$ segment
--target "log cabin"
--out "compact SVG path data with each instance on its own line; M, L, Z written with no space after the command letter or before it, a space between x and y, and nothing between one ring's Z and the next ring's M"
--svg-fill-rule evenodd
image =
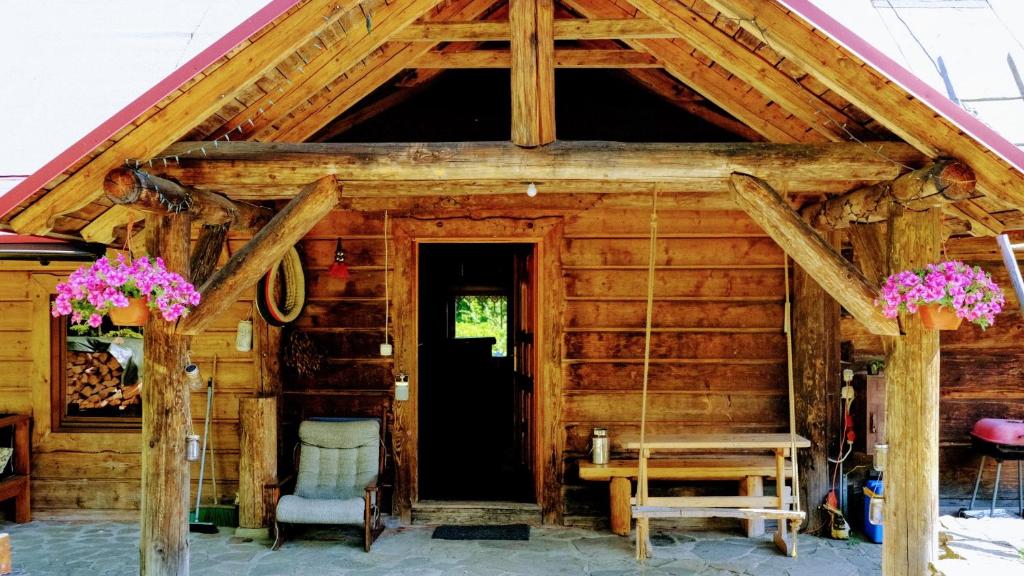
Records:
M935 517L964 505L977 467L966 433L980 417L1021 418L1020 315L1008 311L987 332L971 327L940 334L922 328L917 317L885 318L873 302L885 274L948 256L983 265L1006 283L993 236L1024 229L1024 153L805 0L361 0L275 0L0 198L3 226L22 242L31 236L160 256L202 286L203 302L178 324L152 322L145 327L146 379L157 384L92 418L105 381L76 380L77 366L109 359L70 357L64 326L48 313L54 288L76 262L0 262L0 325L9 343L0 350L0 412L32 415L31 500L36 512L143 510L143 574L187 573L187 502L198 470L184 459L184 434L203 420L205 396L189 392L178 367L186 355L217 380L212 426L224 492L238 494L242 527L265 528L272 513L261 488L286 461L298 422L308 417L364 414L385 404L392 417L393 512L403 523L450 513L444 501L509 501L544 523L589 524L608 515L607 488L579 480L593 427L608 428L613 456L628 456L622 439L639 432L642 410L648 434L787 432L789 407L811 447L800 452L801 491L811 528L820 524L838 436L841 367L885 359L888 456L885 574L920 574L935 551ZM283 328L261 314L253 287L294 245L302 256L306 306ZM502 304L507 318L505 343L458 342L454 311L460 300ZM642 394L649 263L654 265L649 390ZM259 435L246 422L256 402L270 402L275 435ZM236 349L236 327L242 319L254 322L253 350ZM341 244L350 273L344 280L328 274ZM655 201L659 233L651 251L648 232ZM397 374L408 375L408 399L395 395ZM786 391L789 369L796 389L792 404ZM783 332L792 321L792 358Z

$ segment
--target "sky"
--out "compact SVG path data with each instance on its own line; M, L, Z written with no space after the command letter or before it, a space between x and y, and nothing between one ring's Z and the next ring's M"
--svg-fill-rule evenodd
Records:
M47 162L265 4L267 0L82 0L7 0L0 3L0 177L0 195ZM1024 0L813 0L819 6L946 95L948 91L938 68L940 59L955 94L966 107L1013 142L1024 145L1024 100L1006 59L1011 57L1024 76ZM991 96L1015 98L983 103L971 100Z

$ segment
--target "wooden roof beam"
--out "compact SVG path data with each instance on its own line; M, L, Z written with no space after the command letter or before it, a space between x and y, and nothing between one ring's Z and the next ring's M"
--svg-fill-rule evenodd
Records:
M205 190L198 190L182 186L175 182L136 170L122 167L109 172L103 183L107 198L116 204L146 212L164 215L181 212L189 212L192 221L210 225L228 224L235 231L252 231L260 229L271 217L272 213L269 209L246 203L236 203L221 195Z
M862 139L867 136L863 128L839 111L752 51L725 32L719 29L683 4L674 0L630 0L630 2L648 16L674 31L685 41L777 103L827 139L833 141L848 140L849 132Z
M52 230L52 224L59 216L82 208L103 195L103 180L109 171L124 164L127 158L145 159L153 156L185 135L195 124L196 119L210 116L222 106L225 98L230 98L270 70L285 57L313 38L326 19L332 23L337 16L337 6L351 6L358 3L354 0L310 0L248 44L242 47L214 71L200 78L185 91L168 103L141 125L125 135L11 220L11 225L17 232L27 234L44 234Z
M941 160L926 167L906 173L891 181L877 183L805 208L802 212L811 224L820 229L835 229L846 228L852 223L867 223L878 222L889 218L893 201L911 210L921 210L938 207L971 197L975 188L975 176L969 166L954 160Z
M80 231L82 238L87 241L105 244L110 244L114 242L116 228L145 219L145 214L128 206L116 204L97 217Z
M512 140L515 144L526 147L542 146L555 140L554 48L553 26L554 16L554 0L509 0L510 52L512 107Z
M553 24L553 33L555 41L570 40L644 38L673 38L679 36L658 22L645 18L592 19L572 18L557 18ZM394 36L394 40L408 42L468 42L509 41L511 36L509 23L500 21L475 21L473 22L425 22L412 24Z
M907 98L904 92L808 26L800 19L777 3L760 0L705 0L711 5L723 12L725 16L739 19L742 26L760 37L764 36L773 49L798 64L823 84L873 118L892 132L930 157L955 157L970 165L977 173L979 191L1012 207L1024 210L1024 178L981 144L974 143L951 123L940 117L925 103L915 98Z
M873 334L896 336L900 334L898 325L895 319L886 318L874 303L880 295L877 285L871 284L856 267L840 255L766 182L750 175L736 172L729 176L735 202L772 237L800 267L868 329Z
M661 68L662 64L651 55L626 49L559 49L554 51L554 68ZM421 69L457 69L510 68L512 64L512 53L508 50L475 50L456 53L430 52L419 57L410 66Z
M287 205L218 271L201 286L202 302L178 323L176 333L186 335L195 335L203 330L234 303L243 291L251 289L257 280L280 261L287 251L306 235L312 227L336 206L340 195L340 186L334 177L326 176L309 185Z
M636 50L649 53L661 62L667 72L754 130L766 140L780 143L825 140L822 136L813 131L798 119L791 119L775 110L770 110L770 103L748 85L737 78L726 77L693 55L693 48L677 40L665 39L626 39L625 43ZM636 11L612 0L561 0L562 4L587 18L625 18L634 17Z
M429 43L409 43L389 41L362 61L340 74L316 94L311 94L292 114L278 119L257 132L256 139L266 141L301 142L308 140L358 102L408 67L419 57L433 49L437 45ZM429 20L475 20L494 8L496 0L451 0L424 16ZM458 43L444 47L445 52L462 51L473 47L468 43ZM505 17L504 8L499 8L495 13ZM424 76L435 75L437 71L425 71Z
M740 143L703 144L588 142L556 142L538 149L522 149L508 142L325 144L269 144L250 142L221 143L217 149L207 145L207 158L182 158L179 165L168 165L164 173L193 187L217 189L216 186L277 185L303 184L328 173L346 181L476 181L481 183L510 181L535 182L555 181L699 183L723 182L735 170L755 172L776 181L821 180L824 174L833 179L874 182L893 179L900 174L900 164L921 162L921 155L903 143L879 142L867 146L855 143L794 144ZM181 142L166 150L169 154L206 144Z

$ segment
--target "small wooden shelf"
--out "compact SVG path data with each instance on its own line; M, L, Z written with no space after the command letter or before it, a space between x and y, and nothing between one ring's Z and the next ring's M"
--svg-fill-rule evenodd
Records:
M15 523L25 523L31 521L30 494L30 448L29 435L30 417L26 415L1 415L0 420L0 428L9 427L14 427L14 452L12 456L13 462L14 474L4 477L0 477L0 501L15 498Z

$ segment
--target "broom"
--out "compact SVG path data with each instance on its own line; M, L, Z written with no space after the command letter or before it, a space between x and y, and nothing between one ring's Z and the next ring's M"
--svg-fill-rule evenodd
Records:
M204 478L206 454L206 447L209 435L213 386L212 376L208 381L207 392L206 412L204 420L204 430L200 466L200 470L197 488L195 510L190 516L189 521L189 528L190 532L213 534L218 532L216 525L211 522L201 520L201 511L200 504Z
M215 451L212 434L208 439L209 444L211 461L211 473L213 488L213 498L211 504L197 506L199 521L213 524L215 526L238 527L238 508L236 504L223 504L219 495L216 472L216 464ZM208 380L208 387L207 430L206 434L208 435L210 417L215 390L214 379L216 375L218 358L215 354L213 361L213 373Z

